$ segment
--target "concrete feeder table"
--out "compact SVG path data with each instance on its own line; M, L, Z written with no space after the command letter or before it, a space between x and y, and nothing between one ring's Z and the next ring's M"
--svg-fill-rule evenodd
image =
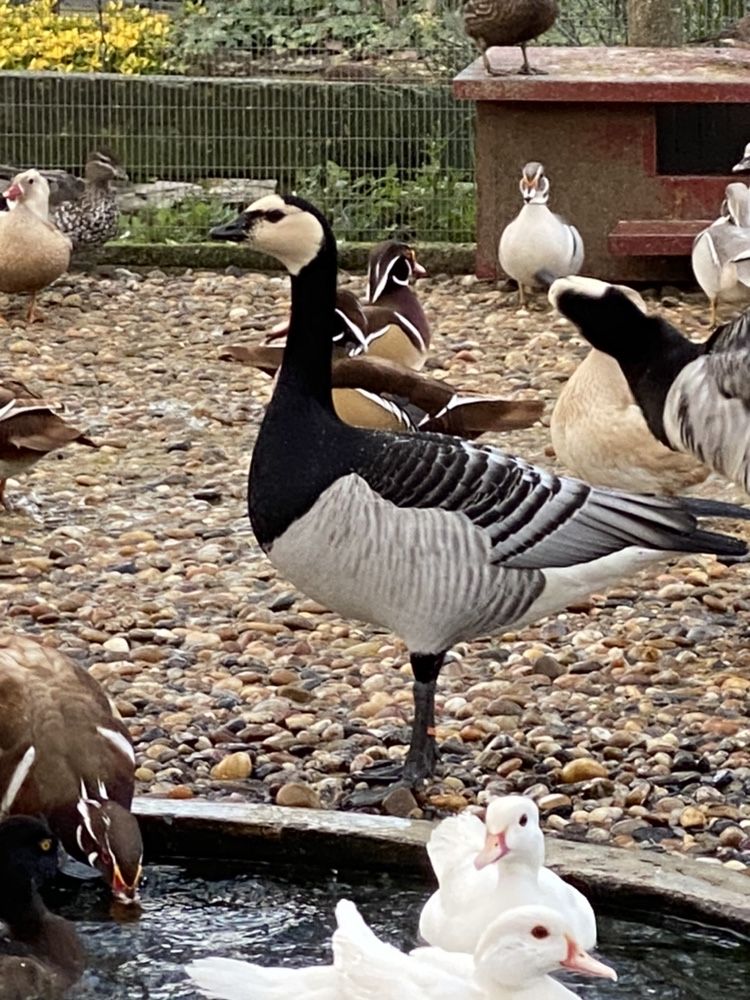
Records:
M693 236L718 215L727 182L750 179L730 172L750 140L750 49L717 49L693 47L676 49L533 47L529 61L548 75L489 77L479 58L452 81L455 97L476 102L478 211L476 273L483 278L498 276L497 246L501 230L522 206L518 186L522 164L533 159L543 163L551 181L551 208L578 226L586 247L585 273L609 280L672 281L691 279L689 256ZM494 66L510 72L519 69L519 49L493 48L489 55Z

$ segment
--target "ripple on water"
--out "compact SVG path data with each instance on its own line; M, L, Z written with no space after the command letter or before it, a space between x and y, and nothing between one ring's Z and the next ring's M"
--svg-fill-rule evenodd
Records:
M416 944L417 912L430 891L423 880L368 872L326 873L258 866L243 869L220 862L190 862L184 865L156 865L148 868L140 920L115 923L99 883L85 884L76 895L59 889L49 903L67 917L76 921L91 961L83 981L70 995L70 1000L191 1000L199 996L185 981L184 964L195 958L219 954L267 964L299 965L329 962L334 903L343 896L353 899L377 934L404 949ZM616 984L580 979L575 988L585 1000L645 1000L708 1000L745 995L750 977L750 943L730 935L672 919L663 919L660 926L601 916L599 954L616 967L621 980Z

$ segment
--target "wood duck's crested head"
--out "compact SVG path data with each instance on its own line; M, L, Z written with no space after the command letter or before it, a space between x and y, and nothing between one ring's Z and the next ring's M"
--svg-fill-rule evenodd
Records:
M107 189L112 182L120 181L124 182L128 180L128 174L122 167L118 159L111 150L102 148L91 152L88 156L84 171L84 175L87 182L95 186Z
M30 816L13 816L0 823L0 882L3 886L3 895L7 894L6 890L9 880L15 881L21 879L32 887L36 889L56 875L58 868L58 841L45 821Z
M343 349L347 355L352 356L365 352L367 348L366 332L367 328L367 320L363 310L356 296L347 289L339 288L336 294L336 311L338 328L333 337L334 344Z
M119 902L130 904L138 901L138 888L142 873L143 842L137 820L130 812L118 803L105 797L95 798L89 796L82 781L81 796L77 803L78 823L76 830L76 841L83 855L91 866L97 868L110 886L115 897Z
M333 237L328 223L323 215L310 203L291 195L282 196L273 194L264 196L251 204L233 221L212 228L209 234L212 239L247 243L251 248L267 254L279 260L292 275L296 275L316 258L327 244L333 244Z
M427 273L425 269L418 261L414 249L406 243L394 240L388 240L376 245L369 254L368 269L368 299L373 305L385 295L393 292L399 287L407 287L413 279L424 277Z
M30 169L16 175L9 186L2 194L10 202L17 204L24 204L42 218L46 219L48 214L50 190L48 182L44 176L36 169Z
M528 204L546 204L549 197L550 182L546 176L543 165L536 161L530 161L523 167L519 186L524 202Z

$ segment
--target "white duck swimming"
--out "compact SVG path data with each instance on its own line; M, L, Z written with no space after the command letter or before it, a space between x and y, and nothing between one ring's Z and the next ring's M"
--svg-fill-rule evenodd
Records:
M539 824L539 812L534 802L525 796L511 795L494 799L488 805L484 824L476 815L466 812L440 822L426 847L440 886L423 907L419 925L420 934L430 944L450 951L473 952L482 934L495 917L515 907L536 904L548 906L560 912L567 921L576 939L585 948L592 948L596 941L596 920L591 906L582 894L544 866L544 839Z
M615 971L582 951L562 916L545 906L520 907L493 920L480 938L474 956L449 953L437 948L420 948L407 955L379 939L366 924L351 901L342 899L336 906L337 929L332 938L334 965L295 969L263 967L231 959L213 958L198 960L186 967L193 984L206 996L222 1000L287 1000L292 993L300 1000L575 1000L576 995L548 976L548 972L570 970L617 980Z

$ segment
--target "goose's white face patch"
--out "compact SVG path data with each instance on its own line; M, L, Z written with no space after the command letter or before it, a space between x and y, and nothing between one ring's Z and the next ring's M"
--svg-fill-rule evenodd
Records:
M571 276L556 279L550 287L548 293L548 299L556 309L559 298L564 292L571 291L579 293L593 299L602 298L611 286L609 283L593 278L577 276Z
M267 195L253 203L245 211L247 215L255 214L256 218L247 234L247 241L249 245L278 259L291 274L297 275L302 268L314 259L324 242L324 231L317 218L297 206L288 204L279 195Z

